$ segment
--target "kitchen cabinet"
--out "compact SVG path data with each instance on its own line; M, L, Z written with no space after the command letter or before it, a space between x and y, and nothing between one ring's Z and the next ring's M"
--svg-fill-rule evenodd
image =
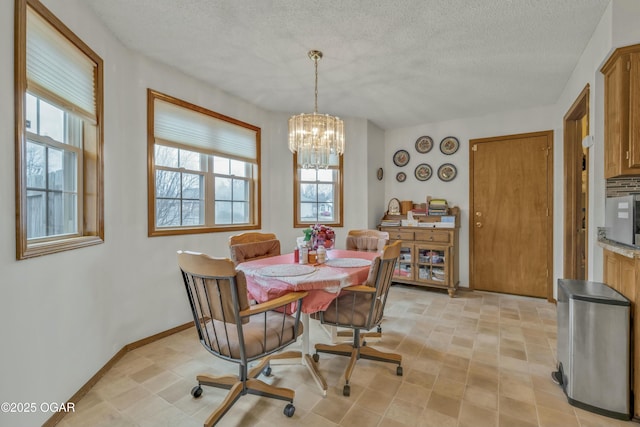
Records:
M605 133L604 138L605 178L624 176L640 175L640 44L616 49L601 69L604 76L605 102Z
M610 286L619 292L631 301L631 328L633 336L631 338L632 346L632 367L633 377L631 380L632 393L639 397L640 385L640 350L633 348L638 343L640 343L640 318L637 307L637 298L636 281L640 276L640 264L639 253L631 257L607 249L603 250L604 260L603 282ZM640 400L637 396L633 404L633 418L640 418Z

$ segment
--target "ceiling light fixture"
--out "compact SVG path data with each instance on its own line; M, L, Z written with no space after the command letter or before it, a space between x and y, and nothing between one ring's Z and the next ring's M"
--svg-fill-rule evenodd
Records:
M326 114L318 114L317 110L318 82L318 62L323 56L322 51L312 50L308 52L309 58L315 62L315 101L313 113L304 113L292 116L289 120L289 148L293 153L297 153L298 164L305 169L314 169L327 168L330 164L337 165L337 158L344 153L344 123L340 118Z

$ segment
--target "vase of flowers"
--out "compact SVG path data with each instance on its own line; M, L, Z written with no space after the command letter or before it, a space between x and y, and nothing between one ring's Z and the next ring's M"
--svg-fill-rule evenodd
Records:
M311 247L313 250L317 250L319 246L323 246L327 249L333 249L335 242L335 232L331 227L319 224L314 224L316 225L311 226Z

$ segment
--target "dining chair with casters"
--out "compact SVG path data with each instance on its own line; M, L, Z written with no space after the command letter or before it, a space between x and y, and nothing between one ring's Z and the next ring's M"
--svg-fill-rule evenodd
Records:
M350 396L350 379L357 360L366 359L397 364L396 375L402 376L402 358L401 354L383 352L366 345L362 345L361 331L367 331L379 324L383 314L397 260L400 254L401 241L398 240L384 248L382 254L374 259L370 268L369 277L364 284L344 288L341 293L326 310L319 312L314 315L323 324L353 329L353 342L333 345L321 344L315 344L314 362L319 362L319 353L327 353L350 357L344 376L345 382L343 389L343 395Z
M389 242L389 233L387 232L371 229L359 229L357 230L349 230L346 239L346 249L349 250L373 252L381 252ZM376 332L367 332L363 334L365 337L372 338L381 338L382 334L382 329L379 323L376 328ZM352 337L352 331L337 331L337 337Z
M389 233L377 230L369 229L362 229L358 230L349 230L346 239L346 250L367 251L382 251L385 246L389 243Z
M280 242L274 233L246 232L237 235L231 236L229 240L230 257L236 265L242 262L257 259L281 255L281 247Z
M267 302L251 306L248 301L246 280L243 272L237 270L229 258L218 258L195 252L178 251L178 261L199 340L208 352L224 360L238 364L239 375L216 376L205 374L197 375L198 385L191 390L191 394L195 399L203 394L202 386L210 386L229 390L225 399L204 423L205 427L214 426L242 395L251 394L287 401L284 412L287 417L293 416L295 409L293 402L295 393L291 389L276 387L258 379L260 374L271 375L270 360L277 358L290 358L297 352L283 352L274 354L294 342L302 332L300 317L301 300L308 292L293 292ZM249 369L249 363L256 364Z

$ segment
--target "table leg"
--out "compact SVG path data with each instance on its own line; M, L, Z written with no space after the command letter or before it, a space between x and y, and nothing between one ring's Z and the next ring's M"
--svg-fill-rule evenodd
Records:
M313 359L310 353L310 334L309 315L306 313L302 313L302 319L304 331L302 335L302 352L303 356L302 360L302 364L306 366L313 378L325 397L326 397L328 387L326 381L320 372L316 363Z
M283 364L290 363L289 360L295 359L296 363L300 363L307 368L316 383L320 389L324 397L326 397L328 387L326 381L320 371L310 352L310 328L309 315L305 313L301 313L301 320L303 328L303 333L301 337L301 352L283 352L279 358L277 355L272 358L272 364Z

